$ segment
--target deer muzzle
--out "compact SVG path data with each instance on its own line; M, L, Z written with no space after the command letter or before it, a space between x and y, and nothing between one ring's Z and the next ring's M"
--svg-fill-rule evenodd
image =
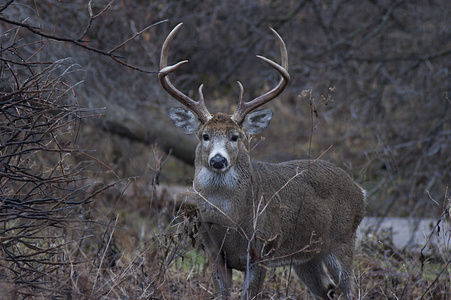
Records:
M227 159L220 154L217 154L211 158L209 163L211 167L219 171L224 169L227 168L228 164L228 163Z

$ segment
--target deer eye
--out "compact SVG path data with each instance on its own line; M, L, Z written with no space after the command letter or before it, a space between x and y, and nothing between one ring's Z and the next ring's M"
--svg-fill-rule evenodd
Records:
M210 138L208 134L203 134L202 137L204 141L209 141Z
M232 134L231 141L235 142L238 141L239 137L238 135L234 134L233 136Z

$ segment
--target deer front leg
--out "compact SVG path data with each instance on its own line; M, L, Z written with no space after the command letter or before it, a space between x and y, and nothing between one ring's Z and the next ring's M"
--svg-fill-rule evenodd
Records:
M257 299L261 297L260 293L262 289L266 274L266 268L257 265L250 266L246 271L244 282L242 295L242 299L250 300L251 299Z
M212 235L212 231L216 225L212 224L202 224L199 229L201 235L202 241L206 249L209 260L212 266L212 275L213 275L216 287L216 291L220 294L220 299L227 299L230 297L230 293L229 289L232 284L232 269L228 267L225 259L224 258L222 249L221 245L218 245ZM225 234L224 237L225 240Z
M225 265L217 264L214 261L213 266L213 275L215 279L216 289L216 291L220 293L220 298L218 299L225 299L223 300L229 299L230 295L230 292L229 287L231 286L232 282L232 269L224 266Z

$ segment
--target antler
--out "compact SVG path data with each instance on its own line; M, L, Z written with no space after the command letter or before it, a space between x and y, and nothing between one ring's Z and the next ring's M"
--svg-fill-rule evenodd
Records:
M188 60L184 60L177 63L171 66L167 66L169 48L172 41L180 27L184 24L180 22L169 34L163 44L161 53L160 62L160 71L158 75L161 84L166 91L179 102L184 105L194 113L195 113L202 123L206 123L210 118L211 120L211 115L208 111L205 105L204 98L202 91L203 84L199 88L199 94L200 100L196 101L184 94L180 91L173 85L168 77L169 74L175 71L179 68L184 64L188 62Z
M286 87L290 79L290 76L288 72L288 55L287 50L285 44L283 40L280 36L275 30L271 28L278 41L280 47L281 57L281 65L274 62L265 57L258 55L256 56L271 66L279 72L281 76L281 80L279 82L277 86L268 92L252 100L245 102L242 97L243 91L242 85L239 83L240 88L241 92L239 103L237 109L232 116L232 120L234 120L237 124L241 124L247 114L258 107L270 101L276 97L281 94Z

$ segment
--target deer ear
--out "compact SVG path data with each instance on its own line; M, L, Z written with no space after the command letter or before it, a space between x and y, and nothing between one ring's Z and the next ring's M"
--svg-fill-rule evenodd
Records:
M191 134L196 133L199 128L201 124L200 120L189 110L182 108L174 107L169 110L169 116L175 126L185 134Z
M260 110L249 113L245 118L243 122L242 126L247 134L251 134L253 135L261 133L268 126L273 115L272 111L268 109L262 109L264 110Z

